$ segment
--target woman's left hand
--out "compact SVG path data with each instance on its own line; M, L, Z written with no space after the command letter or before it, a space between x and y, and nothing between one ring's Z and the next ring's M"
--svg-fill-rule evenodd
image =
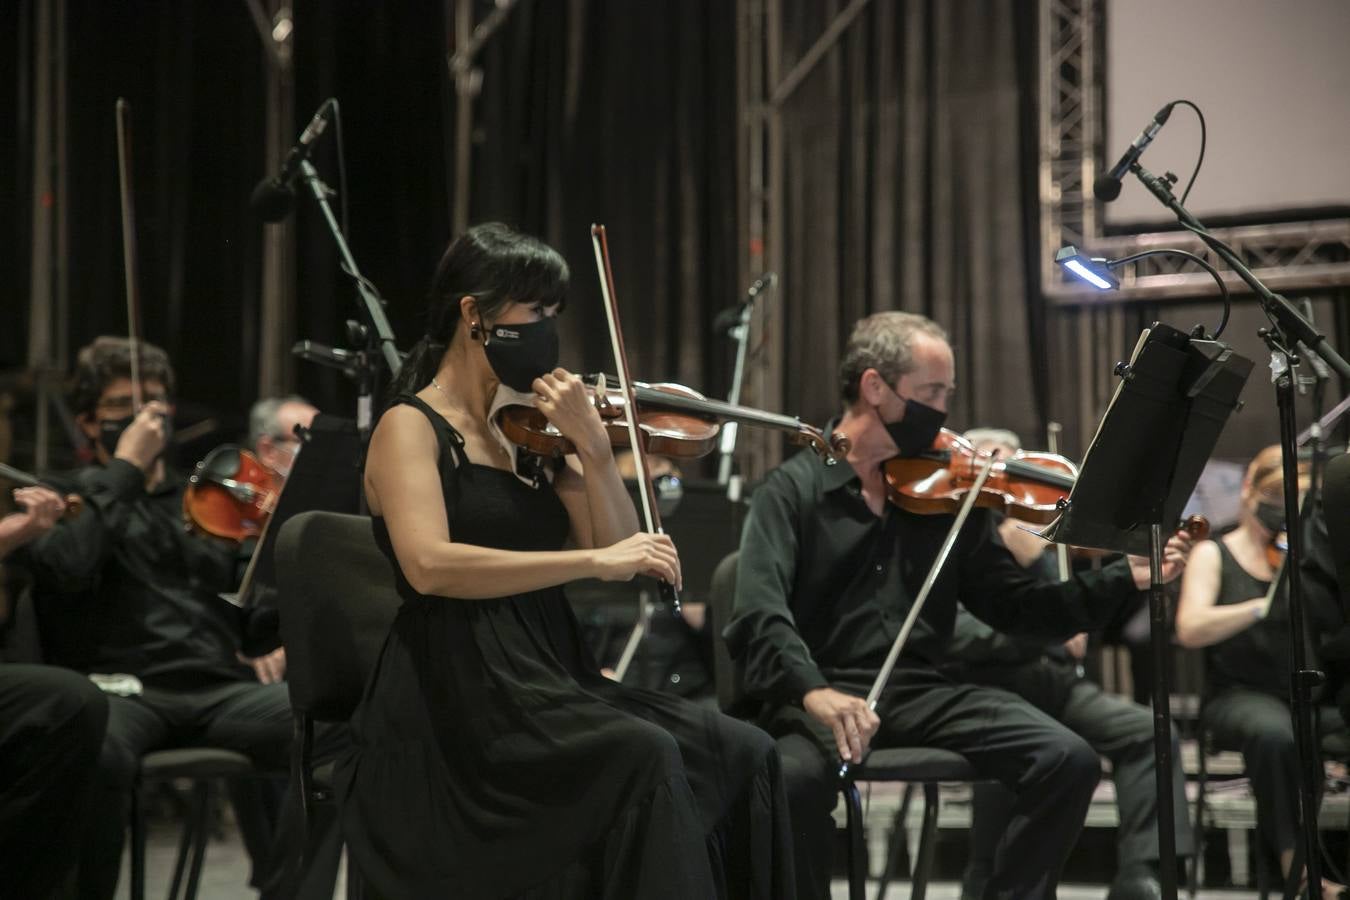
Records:
M601 419L592 399L590 391L579 377L561 368L556 368L533 381L531 388L536 396L536 406L557 429L574 444L582 457L594 457L612 452Z

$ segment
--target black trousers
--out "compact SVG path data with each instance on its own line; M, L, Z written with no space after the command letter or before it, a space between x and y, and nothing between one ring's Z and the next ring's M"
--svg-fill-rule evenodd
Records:
M147 687L141 697L110 696L107 731L98 759L93 812L89 817L80 856L79 893L86 900L109 900L115 894L132 794L142 755L154 750L207 745L246 754L265 778L238 782L230 786L244 842L254 863L253 882L258 885L273 878L273 869L284 861L272 850L277 838L275 831L288 769L292 719L287 685L239 681L219 683L192 690L168 690ZM337 865L332 859L333 870L327 881L329 897Z
M1054 897L1059 875L1080 831L1101 770L1098 755L1087 742L1055 720L1011 693L991 688L955 683L931 670L908 670L896 674L877 707L881 723L872 748L915 746L936 747L964 754L982 776L1000 781L1015 794L1011 817L996 850L994 869L984 896L1001 900L1031 900ZM800 709L785 706L771 713L765 724L778 739L791 810L799 896L805 900L827 900L829 887L834 826L832 812L838 796L837 755L831 734ZM864 697L871 684L834 684L834 688Z
M1095 751L1111 760L1119 819L1117 845L1118 871L1132 870L1159 860L1152 710L1122 697L1104 692L1097 684L1077 677L1071 664L1050 658L1023 664L966 668L962 680L1010 690L1045 712L1086 740ZM966 879L966 897L980 897L979 887L992 871L997 844L1008 824L1016 797L1000 784L984 782L974 786L971 850ZM1173 804L1177 854L1184 856L1194 853L1177 735L1172 733L1173 778Z
M71 872L78 845L80 827L87 817L94 770L109 711L103 694L82 675L55 667L0 663L0 898L39 900L56 895Z
M1278 854L1294 850L1299 838L1298 814L1299 804L1298 772L1299 768L1290 704L1268 694L1233 687L1205 701L1203 719L1219 749L1240 750L1257 805L1258 830L1265 845ZM1346 724L1337 708L1324 706L1318 709L1319 733L1323 735L1346 731Z

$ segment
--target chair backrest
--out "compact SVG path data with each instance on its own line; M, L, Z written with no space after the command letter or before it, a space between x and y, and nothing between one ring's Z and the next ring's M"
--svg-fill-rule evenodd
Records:
M13 593L9 620L3 630L3 643L0 647L0 662L37 664L45 662L31 586L25 585Z
M376 544L370 517L315 511L297 514L283 525L277 537L276 554L281 635L287 652L287 667L292 707L318 720L347 721L355 708L400 604L394 566Z
M734 551L723 558L714 569L711 581L709 597L712 625L712 633L714 680L719 708L726 712L738 706L742 698L732 662L722 632L730 621L734 602L739 551Z

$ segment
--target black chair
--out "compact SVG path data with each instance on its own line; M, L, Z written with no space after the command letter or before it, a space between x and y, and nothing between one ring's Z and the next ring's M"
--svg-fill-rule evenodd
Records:
M313 755L315 722L346 723L353 714L401 601L397 592L395 568L376 545L370 517L313 511L296 514L283 525L277 536L276 555L281 633L286 650L295 735L292 747L292 780L299 786L306 845L315 804L325 804L332 800L332 764L315 769ZM360 894L359 874L348 865L349 897Z
M867 873L864 822L859 784L870 782L902 782L922 785L924 800L920 846L912 868L911 899L921 900L925 897L936 843L940 782L972 782L980 779L965 758L953 752L930 748L885 748L871 751L862 764L850 767L848 776L839 783L845 804L848 847L849 900L865 900ZM734 708L739 699L730 657L720 631L729 620L735 591L738 553L732 553L723 559L714 571L710 594L714 650L714 673L719 705L724 711ZM908 794L902 807L878 889L877 900L883 897L895 867L900 843L904 839L903 814L908 804Z
M136 780L132 788L130 819L130 900L144 900L146 891L146 789L155 782L180 779L192 781L190 806L181 831L168 900L177 900L182 887L184 900L195 900L209 840L212 787L220 779L254 777L258 774L249 758L232 750L210 747L189 747L153 751L142 757ZM41 664L45 661L31 590L24 589L17 595L0 659L5 661Z
M181 886L185 886L184 900L196 898L210 832L211 792L214 782L220 779L251 777L256 773L248 756L230 750L208 747L192 747L151 752L142 757L137 780L132 790L130 876L130 897L134 900L145 900L146 839L145 789L151 782L175 779L189 779L193 782L190 808L182 829L168 899L177 900ZM191 861L186 884L182 880L191 853Z

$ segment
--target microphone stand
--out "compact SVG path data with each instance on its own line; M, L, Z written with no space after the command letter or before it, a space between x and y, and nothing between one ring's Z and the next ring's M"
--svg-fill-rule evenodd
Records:
M753 298L742 305L737 323L727 333L735 341L736 349L732 380L727 399L729 404L739 405L741 396L750 330L750 320L753 309ZM729 421L722 426L718 475L718 485L726 488L728 500L734 503L741 499L741 475L733 475L734 454L738 438L738 423Z
M338 250L340 268L351 280L357 292L365 320L364 326L353 330L362 332L364 346L353 363L358 386L357 425L363 444L367 441L372 427L373 403L377 378L376 357L381 355L390 378L397 376L402 363L389 322L384 311L384 303L371 282L362 275L328 201L332 192L308 158L300 162L301 177L318 207Z
M1284 297L1266 287L1227 244L1215 237L1181 203L1170 189L1175 176L1157 177L1136 162L1129 168L1146 188L1177 217L1179 223L1202 239L1253 291L1273 326L1258 332L1271 351L1271 367L1279 415L1283 483L1288 545L1286 556L1290 621L1292 710L1300 772L1299 782L1302 832L1308 898L1321 898L1321 864L1318 823L1319 788L1323 779L1311 692L1324 680L1322 672L1309 668L1305 642L1307 631L1300 568L1304 550L1299 511L1298 455L1293 369L1301 361L1297 353L1300 342L1310 357L1318 356L1345 381L1350 381L1350 365L1326 343L1325 337ZM1289 884L1297 884L1298 872L1291 868Z

